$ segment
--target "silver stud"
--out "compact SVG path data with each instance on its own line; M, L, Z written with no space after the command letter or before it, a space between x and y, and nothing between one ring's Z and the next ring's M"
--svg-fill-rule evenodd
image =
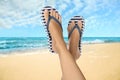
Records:
M49 44L48 48L51 48Z
M52 44L52 41L49 41L50 44Z
M45 30L47 30L47 27L44 27Z
M51 41L50 41L51 43L53 42Z
M52 45L49 41L49 46L53 46Z
M50 42L50 38L48 34L48 39Z

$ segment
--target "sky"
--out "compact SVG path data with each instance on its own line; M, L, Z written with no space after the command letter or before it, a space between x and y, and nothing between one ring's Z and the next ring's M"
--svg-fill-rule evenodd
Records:
M46 37L46 33L45 32L44 27L42 24L40 16L40 11L44 6L49 5L57 9L57 11L61 14L62 18L62 24L64 37L67 37L68 35L67 28L68 22L71 18L72 17L76 15L83 16L85 20L85 24L84 28L83 37L120 37L120 0L0 0L0 37Z

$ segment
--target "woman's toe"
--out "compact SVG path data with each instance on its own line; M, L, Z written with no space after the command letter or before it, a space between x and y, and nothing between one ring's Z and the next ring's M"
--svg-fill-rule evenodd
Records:
M53 17L56 17L56 12L57 11L53 10Z
M57 11L56 13L56 19L58 20L59 19L59 15Z
M59 22L62 23L62 19L60 15L58 17Z
M79 19L78 24L81 30L82 28L82 23Z
M53 9L51 9L50 12L50 16L53 16Z

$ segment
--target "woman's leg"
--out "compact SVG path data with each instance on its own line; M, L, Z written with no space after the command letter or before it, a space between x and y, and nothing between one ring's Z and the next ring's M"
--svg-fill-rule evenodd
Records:
M75 60L67 48L65 43L63 39L62 31L60 27L56 21L52 20L51 19L49 26L49 31L50 31L53 42L52 45L54 46L52 46L55 52L57 52L59 56L61 66L63 79L66 80L85 80L85 78L82 73L78 66L77 65ZM53 16L61 22L61 18L59 14L52 10L51 11L51 15ZM48 18L48 13L49 13L46 9L44 12L45 20L49 19Z
M71 54L68 50L64 49L63 51L59 53L60 62L61 64L62 72L63 76L62 74L63 77L63 80L85 80L85 78L81 71L76 63L76 62Z

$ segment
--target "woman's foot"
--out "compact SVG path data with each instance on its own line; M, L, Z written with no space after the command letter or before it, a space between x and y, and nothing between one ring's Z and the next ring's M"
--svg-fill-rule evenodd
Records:
M72 55L76 61L80 56L81 54L80 55L81 51L81 47L80 49L81 42L81 39L83 27L84 24L82 23L84 23L82 17L78 16L74 16L76 17L72 18L68 25L69 41L69 50ZM78 26L80 30L80 32L76 26L75 28L75 25L79 25ZM73 29L74 28L76 29ZM71 31L72 30L74 31ZM71 34L70 35L70 33L71 33Z
M52 40L50 41L52 41L50 45L51 45L53 51L57 53L59 53L63 50L67 48L66 47L63 37L62 32L62 28L60 27L63 27L59 24L61 24L61 16L60 15L55 9L51 8L50 10L46 9L44 9L43 14L45 22L46 24L48 22L48 18L51 16L55 18L56 19L55 21L52 17L51 19L48 25L47 24L48 28L48 31L50 34ZM58 20L59 22L60 23L57 22Z

